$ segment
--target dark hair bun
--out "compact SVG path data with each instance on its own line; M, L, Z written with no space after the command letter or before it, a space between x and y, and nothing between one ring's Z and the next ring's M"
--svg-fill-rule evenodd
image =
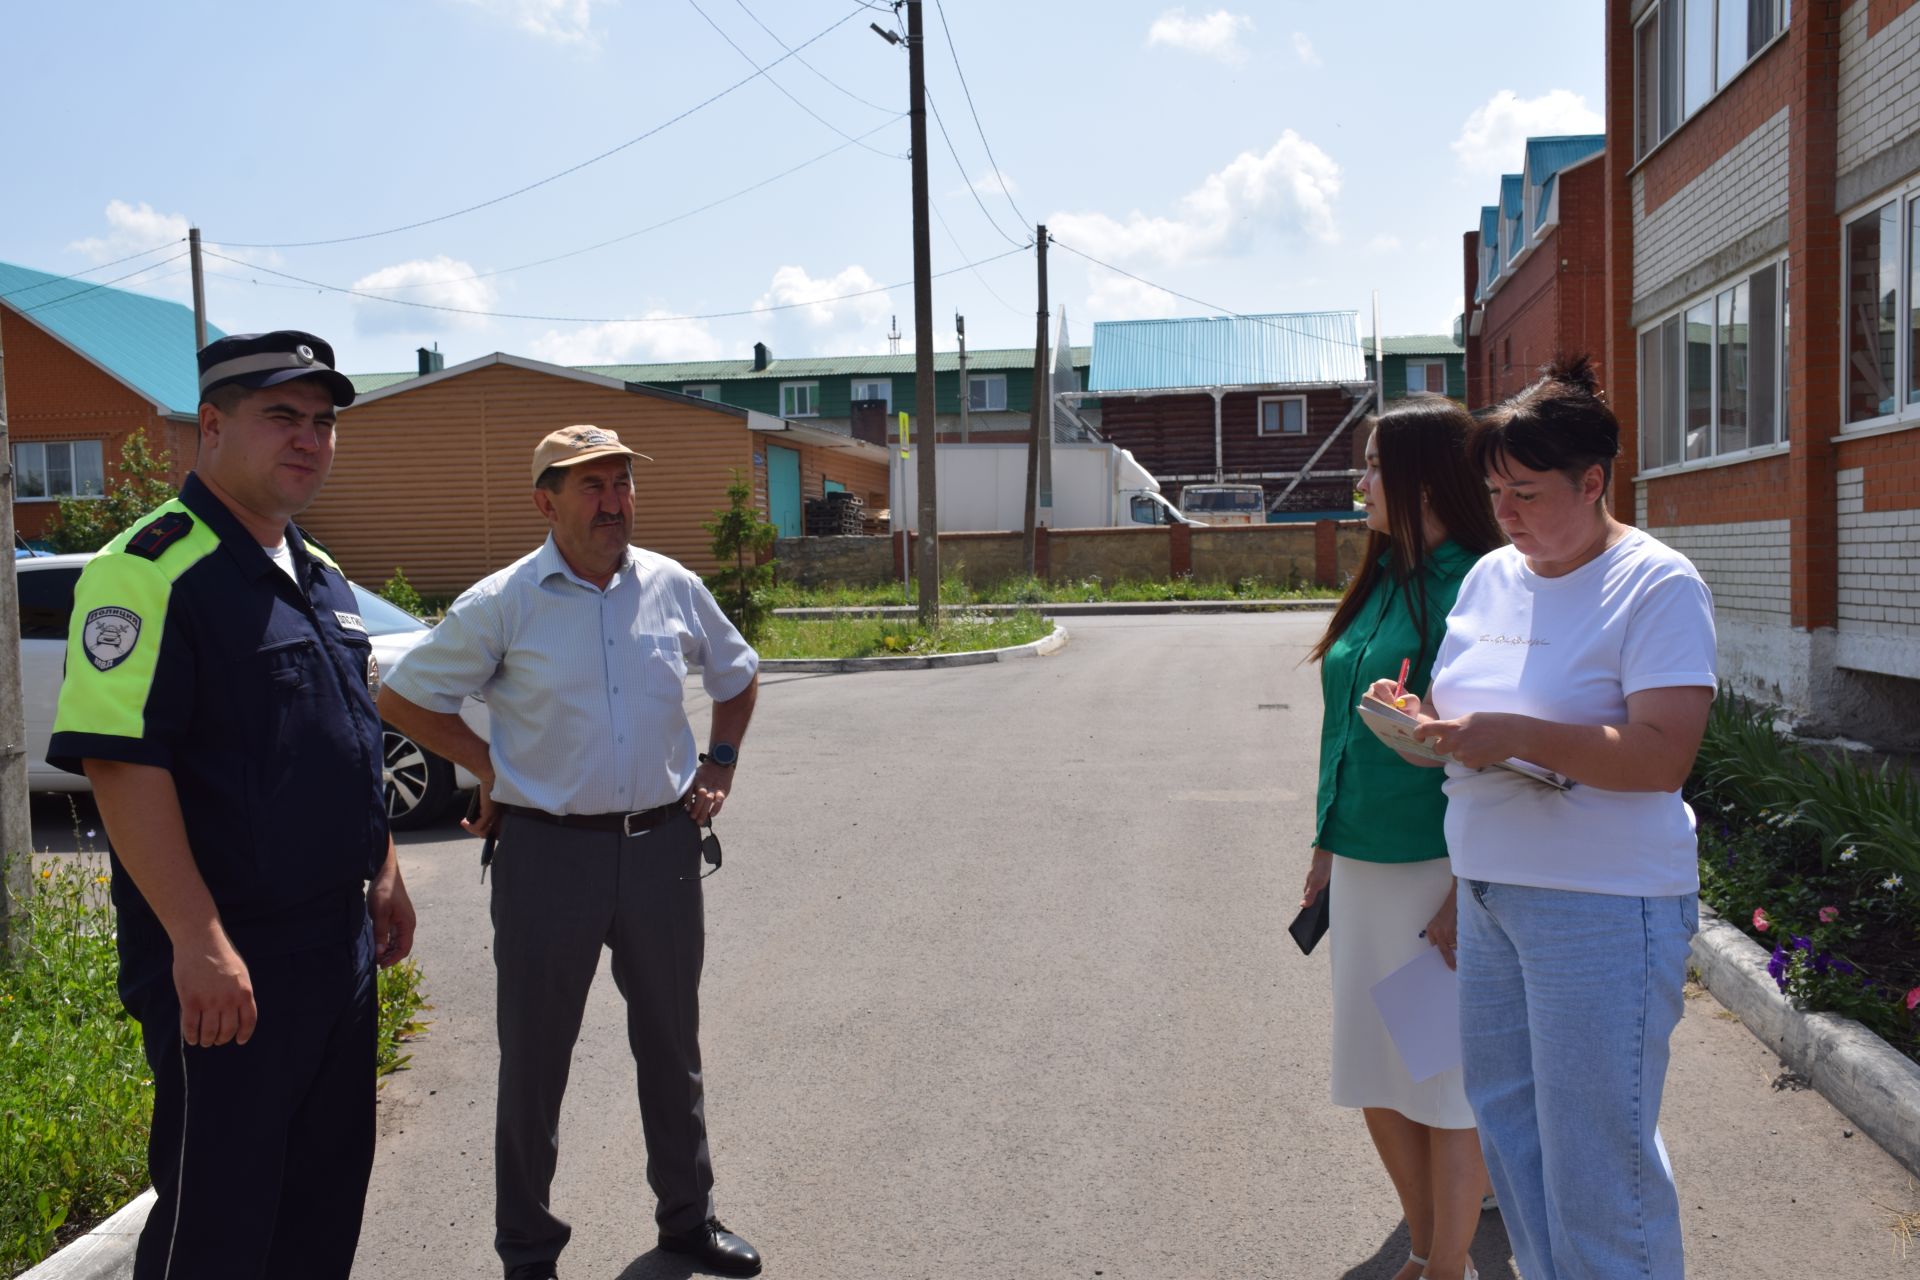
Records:
M1599 392L1599 380L1589 356L1584 353L1557 356L1544 371L1546 377L1567 387L1589 396L1597 396Z

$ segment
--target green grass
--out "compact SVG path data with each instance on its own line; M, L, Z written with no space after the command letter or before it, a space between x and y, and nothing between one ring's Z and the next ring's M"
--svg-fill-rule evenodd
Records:
M937 631L930 633L915 621L878 618L840 618L815 622L776 617L768 621L755 645L763 658L860 658L968 652L1027 644L1051 634L1053 623L1035 613L1021 612L995 616L959 614L946 617Z
M58 1245L117 1210L146 1186L146 1145L152 1105L152 1083L142 1050L140 1026L126 1014L114 989L118 968L106 857L91 852L47 860L34 869L11 924L15 944L0 959L0 1184L0 1277L13 1277L43 1259ZM409 960L380 973L378 1075L404 1068L408 1059L401 1046L425 1028L419 971Z
M1034 578L1011 578L984 588L974 588L955 575L942 581L940 599L946 605L1161 601L1168 600L1213 601L1269 599L1292 600L1336 600L1338 589L1316 587L1295 581L1273 582L1252 577L1235 581L1182 578L1155 580L1117 580L1107 583L1097 577L1050 583ZM802 588L788 583L770 588L769 597L772 607L864 607L917 604L917 591L911 595L899 582L865 587Z

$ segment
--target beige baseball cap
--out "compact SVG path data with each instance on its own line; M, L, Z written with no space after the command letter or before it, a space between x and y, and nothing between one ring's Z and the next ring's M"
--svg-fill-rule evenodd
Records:
M578 424L559 429L547 435L535 449L532 464L532 479L535 484L549 467L565 467L598 457L625 456L651 462L651 458L622 445L615 431L588 424Z

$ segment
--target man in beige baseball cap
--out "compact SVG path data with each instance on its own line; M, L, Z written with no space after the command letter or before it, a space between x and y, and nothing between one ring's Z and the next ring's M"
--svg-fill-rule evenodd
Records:
M543 547L471 588L387 679L378 706L388 723L482 779L472 833L499 836L492 871L500 1067L496 1117L496 1246L509 1280L548 1280L572 1229L549 1208L567 1072L601 949L608 947L636 1053L638 1088L661 1249L692 1255L702 1270L740 1277L759 1273L761 1256L715 1217L698 1033L698 988L704 945L700 830L725 804L756 695L758 658L697 575L670 559L632 545L635 453L606 428L577 424L546 435L533 452L533 496L551 531ZM683 683L693 662L713 703L708 750L700 753L684 708ZM465 696L485 687L491 722L491 748L457 715Z

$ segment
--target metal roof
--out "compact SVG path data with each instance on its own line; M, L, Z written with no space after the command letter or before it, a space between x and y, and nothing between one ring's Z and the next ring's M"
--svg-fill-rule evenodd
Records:
M914 353L893 354L775 358L763 369L754 369L751 359L645 364L620 364L579 366L586 371L631 382L655 383L662 382L703 383L747 379L773 379L788 380L860 375L911 375L917 372ZM1033 368L1034 348L1022 348L969 350L968 371ZM934 363L937 372L958 371L958 352L935 352ZM1092 347L1072 347L1073 364L1083 368L1091 361Z
M1525 167L1526 178L1539 189L1534 204L1533 231L1543 225L1551 200L1557 174L1564 169L1604 151L1605 135L1578 135L1527 139Z
M199 398L192 308L162 299L0 262L0 303L42 329L154 404L163 413L191 417L197 413ZM209 340L226 335L220 329L208 325Z
M1096 392L1242 385L1327 384L1365 381L1366 369L1354 310L1234 316L1096 322L1088 390Z
M415 372L352 374L347 375L354 386L357 396L366 394L420 376Z
M1400 336L1384 336L1380 341L1385 356L1464 355L1464 348L1452 341L1450 335L1404 335ZM1365 341L1368 357L1372 357L1372 344L1370 339Z
M1500 210L1508 218L1518 217L1523 211L1522 193L1523 189L1523 177L1519 174L1504 174L1501 178Z

